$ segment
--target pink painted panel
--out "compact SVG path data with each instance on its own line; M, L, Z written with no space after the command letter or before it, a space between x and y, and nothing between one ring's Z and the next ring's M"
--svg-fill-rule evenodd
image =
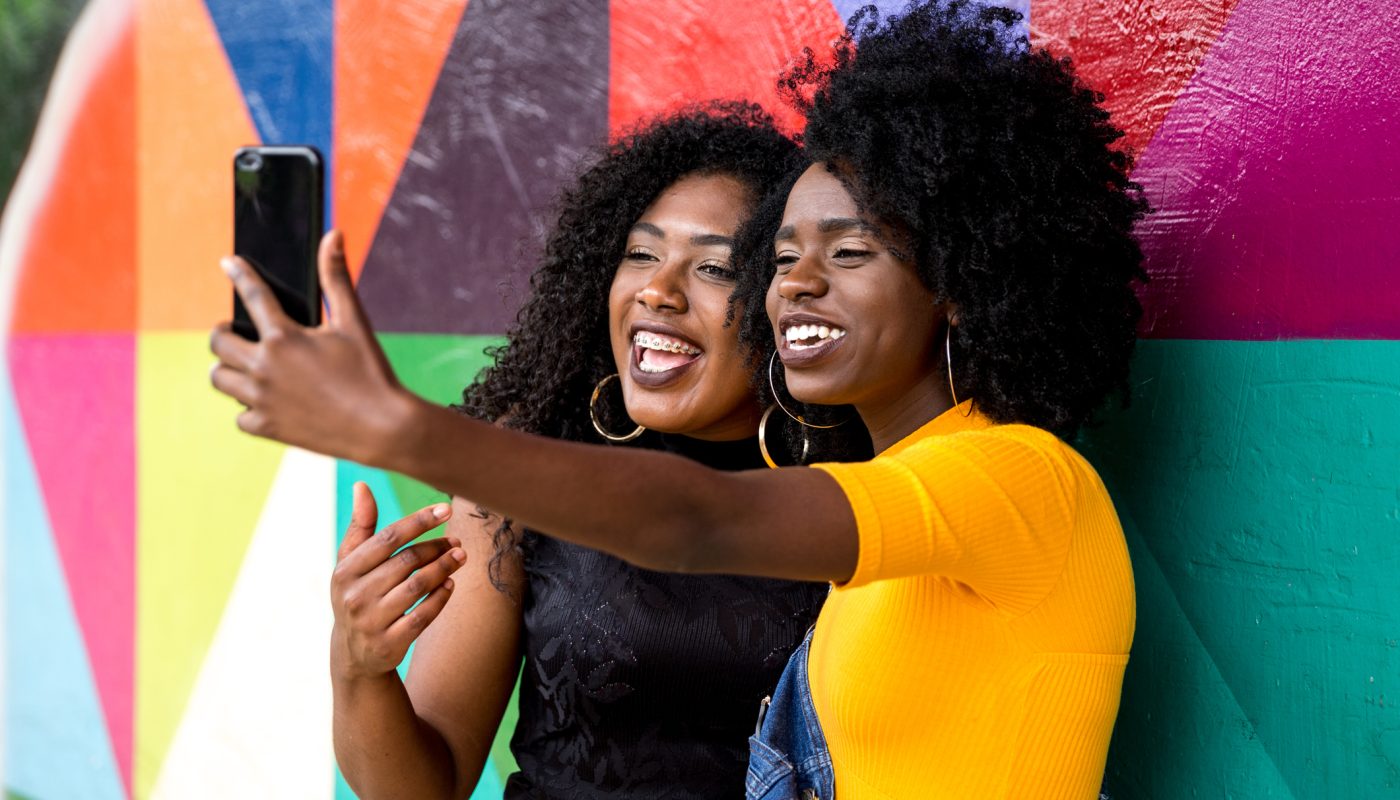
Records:
M16 402L52 527L56 547L84 642L119 768L124 780L131 776L133 727L135 490L134 401L134 334L51 335L22 333L8 340L10 370Z
M1135 175L1159 210L1140 231L1153 280L1145 293L1144 335L1159 338L1266 340L1280 338L1400 339L1400 237L1394 235L1400 216L1400 41L1389 4L1375 0L1240 0L1219 39L1140 159Z

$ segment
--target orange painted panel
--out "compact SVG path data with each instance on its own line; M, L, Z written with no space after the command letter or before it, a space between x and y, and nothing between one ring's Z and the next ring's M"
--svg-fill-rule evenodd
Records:
M237 147L259 141L226 55L204 4L198 0L149 0L140 4L138 31L139 116L138 120L139 220L139 324L142 331L204 330L231 316L231 289L216 261L232 249L231 156Z
M337 226L345 232L348 261L357 277L410 149L468 0L341 0L336 4L335 31L336 40L333 201Z
M803 125L799 115L777 96L776 81L783 67L807 46L822 54L845 29L830 0L798 0L782 3L754 2L750 0L715 0L670 4L662 12L649 0L614 0L611 5L611 50L609 128L614 135L641 118L696 100L745 98L758 102L773 113L783 128L794 133Z
M135 257L135 58L134 33L130 14L113 14L111 19L119 29L92 32L101 42L73 40L68 47L87 47L90 57L70 85L72 92L54 92L46 106L45 117L74 109L68 131L44 131L61 136L51 175L22 176L21 180L47 180L48 185L23 194L33 200L32 217L20 255L11 329L16 332L129 332L135 320L135 287L132 276ZM18 207L18 187L8 214L27 211ZM37 158L29 170L45 161Z

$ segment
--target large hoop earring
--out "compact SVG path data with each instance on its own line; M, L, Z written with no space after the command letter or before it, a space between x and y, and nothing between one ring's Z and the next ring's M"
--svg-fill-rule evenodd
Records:
M770 406L761 417L758 427L758 442L761 454L766 464L773 469L779 469L778 465L771 456L766 445L766 426L775 408L774 406ZM809 449L809 441L804 431L802 438L802 451L798 463L805 464Z
M959 403L954 386L952 363L951 362L951 337L952 323L947 326L945 337L945 362L947 370L950 393L952 398L953 406L956 407Z
M608 441L617 443L628 442L638 437L647 429L639 424L634 431L625 435L617 435L611 434L604 429L597 416L595 406L604 386L610 381L620 377L618 373L614 373L602 379L594 388L589 404L589 413L592 424L598 434Z
M803 416L794 414L785 407L776 388L773 372L777 354L776 349L770 358L768 370L768 380L771 392L776 403L776 407L783 411L787 416L804 427L819 429L829 429L838 427L847 423L850 419L843 420L835 424L825 425L816 424L807 422Z
M953 370L951 360L951 333L953 326L950 321L945 336L945 361L947 368L949 387L954 409L958 406L959 402L954 385L953 374ZM971 416L972 408L971 407L962 415L966 417Z

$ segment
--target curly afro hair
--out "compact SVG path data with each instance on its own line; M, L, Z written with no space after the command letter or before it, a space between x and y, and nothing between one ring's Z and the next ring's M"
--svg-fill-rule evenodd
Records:
M614 273L622 258L629 229L662 192L684 176L724 174L750 186L755 201L796 164L799 157L796 143L777 130L770 115L754 103L715 102L692 106L646 122L601 150L557 201L558 219L547 237L540 263L530 279L530 294L518 312L504 344L487 350L493 362L465 389L456 411L522 431L568 440L600 442L590 422L588 405L595 384L616 371L608 331L608 296ZM491 565L494 580L501 554L519 542L506 519L496 534L496 557ZM651 436L637 440L633 446L655 445Z
M1071 438L1114 391L1128 396L1127 375L1141 309L1133 283L1147 280L1132 229L1149 209L1139 187L1128 178L1132 158L1113 145L1122 135L1101 107L1103 97L1078 80L1068 60L1056 58L1013 33L1020 14L1004 8L980 7L961 0L913 3L900 15L882 19L872 6L855 14L828 59L808 51L778 84L786 99L808 116L802 142L809 162L823 164L847 185L861 210L899 234L890 246L913 260L925 286L958 309L951 339L957 392L997 422L1031 424ZM752 267L741 270L735 297L744 305L743 340L757 351L773 347L763 302L771 272L771 236L782 213L767 201L749 225L739 257ZM767 241L754 232L765 226Z

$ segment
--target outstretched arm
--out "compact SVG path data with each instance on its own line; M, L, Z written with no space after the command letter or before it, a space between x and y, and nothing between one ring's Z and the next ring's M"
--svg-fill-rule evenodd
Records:
M212 333L211 348L221 361L210 377L215 387L246 405L237 422L244 431L307 449L406 474L456 496L465 497L551 535L614 554L643 567L676 571L714 572L818 580L843 580L855 570L857 547L855 520L836 481L818 470L800 469L730 473L710 470L678 456L557 441L501 429L427 403L398 385L358 301L345 266L341 236L333 231L322 242L319 267L330 315L320 327L304 328L285 317L270 290L241 258L222 262L260 332L260 342L247 342L223 324Z

